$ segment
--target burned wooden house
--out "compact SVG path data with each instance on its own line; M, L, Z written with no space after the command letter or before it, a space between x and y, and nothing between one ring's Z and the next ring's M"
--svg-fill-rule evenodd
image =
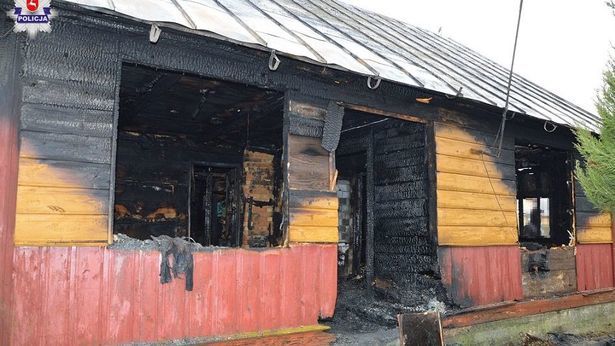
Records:
M52 30L33 39L12 32L13 21L3 16L0 25L0 344L104 344L242 336L312 327L335 313L338 277L364 275L367 287L379 276L387 279L431 277L443 284L453 304L463 308L491 305L470 318L463 314L450 316L443 322L451 338L460 337L468 324L574 308L592 317L584 308L603 302L597 314L615 311L613 234L611 216L594 209L575 180L572 169L577 159L572 128L580 125L596 131L601 119L519 76L513 77L505 131L500 132L508 71L462 45L438 35L334 0L152 0L133 2L122 0L54 0ZM148 239L161 236L189 239L199 249L193 252L193 287L187 292L181 279L160 285L160 254ZM609 328L596 322L578 328ZM2 2L2 10L11 11L10 3Z

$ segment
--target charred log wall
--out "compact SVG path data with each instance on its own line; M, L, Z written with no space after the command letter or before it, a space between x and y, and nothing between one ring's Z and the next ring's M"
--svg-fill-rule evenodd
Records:
M427 200L428 194L427 166L425 160L425 126L420 124L398 121L387 121L374 129L374 263L376 275L388 276L396 278L409 277L424 273L430 273L437 263L436 248L429 233Z
M190 175L192 163L221 162L240 165L242 158L240 150L230 151L225 154L217 153L208 146L180 135L158 135L120 131L118 137L116 176L116 191L114 233L123 233L135 238L146 239L151 235L187 236L188 226L188 210Z
M365 157L370 138L370 131L373 131L373 161L374 172L373 176L374 206L374 242L373 246L375 275L398 279L415 279L417 275L432 273L436 267L437 259L436 244L429 229L428 200L428 189L429 185L427 172L425 138L425 124L390 119L379 123L377 117L369 121L372 125L343 133L337 152L340 175L346 177L366 170ZM351 114L347 120L350 127L354 126Z

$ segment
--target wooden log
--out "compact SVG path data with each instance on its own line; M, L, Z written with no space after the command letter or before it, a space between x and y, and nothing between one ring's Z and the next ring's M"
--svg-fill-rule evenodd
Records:
M318 138L289 135L288 140L289 180L289 187L295 189L316 190L329 191L329 153L322 147Z
M481 193L502 195L511 196L516 196L516 182L512 180L506 180L492 179L458 174L438 172L437 177L438 190L442 190Z
M108 214L109 208L109 194L108 190L79 189L70 188L38 187L18 186L17 213L26 214L70 214L93 215L104 215Z
M502 210L512 212L516 212L516 198L513 196L500 196L492 194L487 194L467 192L453 191L440 190L437 192L438 206L442 208L459 208L464 209L497 211Z
M290 226L313 226L334 227L338 227L338 211L336 210L315 209L299 208L290 208L289 212Z
M110 165L106 164L87 163L83 163L67 161L47 160L20 158L19 163L19 184L23 186L73 187L83 188L108 189L110 181Z
M15 241L15 245L57 245L61 246L84 245L103 245L107 244L108 238L108 215L65 215L33 214L17 214L16 218Z
M477 160L445 155L441 154L436 154L437 170L439 172L454 173L472 176L485 177L507 180L515 180L516 178L515 166L510 164L502 163L495 163L488 161Z
M438 230L438 244L441 246L484 246L507 245L514 245L518 243L517 227L500 227L478 226L445 226L439 225Z
M455 209L438 207L438 224L441 226L479 226L517 227L517 217L514 211L477 210L469 209Z
M290 242L324 243L338 243L338 227L308 226L294 226L290 225L289 228L289 238Z

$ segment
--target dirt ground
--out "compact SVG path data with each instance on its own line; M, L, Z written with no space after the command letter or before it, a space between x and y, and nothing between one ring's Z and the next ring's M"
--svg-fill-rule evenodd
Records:
M321 322L331 327L330 333L336 336L335 345L399 345L399 340L396 315L402 313L436 310L442 313L455 307L447 303L446 293L439 280L426 276L417 275L395 281L377 278L371 290L368 290L362 277L347 279L341 279L338 283L338 296L334 318Z

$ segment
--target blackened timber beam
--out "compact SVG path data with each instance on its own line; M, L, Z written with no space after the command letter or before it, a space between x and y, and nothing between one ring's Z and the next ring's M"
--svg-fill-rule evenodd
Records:
M370 129L367 151L366 178L366 212L367 216L366 225L366 237L365 241L366 255L366 282L368 289L372 290L372 284L374 280L374 196L375 192L374 185L374 136L373 129Z
M437 233L437 194L436 149L434 123L433 121L429 121L425 127L425 157L428 181L428 199L429 231L434 245L438 244Z

